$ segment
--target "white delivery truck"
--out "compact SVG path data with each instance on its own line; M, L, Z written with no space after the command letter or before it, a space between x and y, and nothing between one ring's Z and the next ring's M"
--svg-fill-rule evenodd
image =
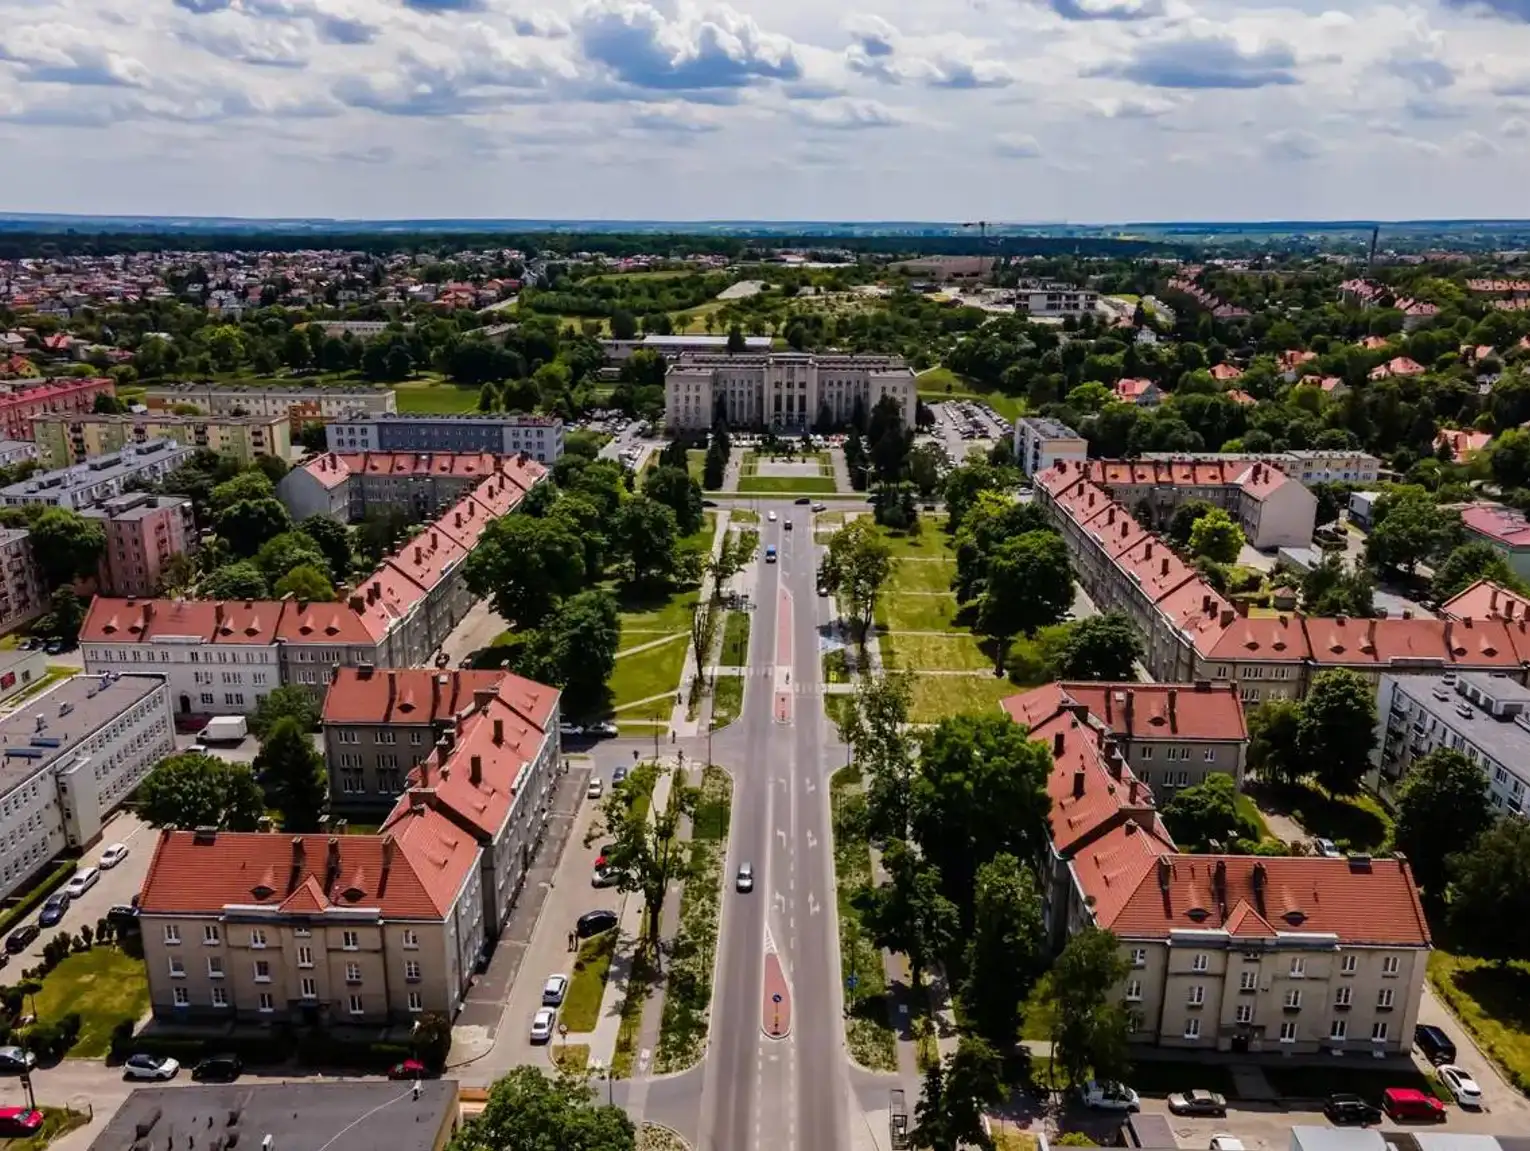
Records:
M246 717L240 716L219 716L212 718L198 734L197 739L204 744L236 744L242 741L248 733Z

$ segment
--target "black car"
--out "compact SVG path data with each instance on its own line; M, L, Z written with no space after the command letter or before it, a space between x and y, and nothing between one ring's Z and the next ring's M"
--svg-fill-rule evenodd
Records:
M56 892L47 899L42 908L38 921L41 927L50 927L60 923L71 902L69 894L62 892Z
M615 911L605 909L588 912L580 916L576 923L576 933L580 939L589 938L615 928L619 919Z
M1381 1109L1368 1103L1359 1096L1347 1094L1336 1094L1329 1097L1323 1109L1324 1116L1336 1125L1368 1125L1381 1122L1382 1117Z
M1453 1042L1441 1028L1433 1025L1420 1024L1415 1027L1414 1044L1432 1065L1436 1066L1454 1063L1457 1057L1457 1049Z
M207 1057L198 1062L193 1069L192 1078L197 1081L231 1082L237 1079L242 1071L242 1061L237 1055L228 1054Z
M797 505L810 506L812 501L810 497L805 496L797 498L794 502Z
M40 934L40 927L35 923L29 923L23 925L15 930L7 937L5 945L7 952L11 954L19 954L29 946Z

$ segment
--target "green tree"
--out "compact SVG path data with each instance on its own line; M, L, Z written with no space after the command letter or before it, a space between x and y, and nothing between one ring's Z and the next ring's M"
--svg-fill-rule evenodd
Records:
M917 746L908 729L913 684L908 672L892 671L880 676L863 676L859 681L841 738L852 748L865 785L869 834L881 839L903 839L909 836L912 818L911 791Z
M225 324L209 328L204 328L199 335L216 370L226 372L235 370L246 358L246 346L243 334L237 326Z
M957 907L943 894L940 871L900 839L888 843L882 859L889 880L871 891L864 918L877 946L905 954L909 962L912 986L917 989L923 986L922 977L927 968L950 952L960 932L960 917Z
M677 780L671 788L669 802L663 810L650 812L647 805L634 803L631 798L641 790L651 791L657 777L657 769L647 764L634 771L621 788L613 789L604 802L587 842L604 841L609 845L604 849L610 870L617 876L617 889L642 896L647 924L645 942L657 952L660 913L670 884L687 878L691 871L688 847L676 834L682 817L693 814L697 803L697 790Z
M491 522L464 566L466 584L475 595L489 598L497 614L523 628L539 626L565 597L579 592L585 576L584 548L579 538L566 524L554 519L512 514Z
M927 1070L910 1137L913 1146L938 1151L956 1151L973 1147L991 1151L995 1145L983 1124L983 1111L1007 1097L1002 1059L994 1047L980 1038L964 1037L959 1040L957 1050Z
M1237 840L1259 840L1259 828L1238 813L1236 784L1230 775L1215 772L1207 775L1202 782L1178 792L1161 810L1163 821L1174 840L1182 850L1200 852L1213 851L1213 842L1224 852Z
M542 627L526 634L522 643L512 650L511 663L514 670L528 678L562 689L562 706L564 715L583 718L601 712L608 698L607 683L614 669L620 640L620 621L616 599L601 588L578 593L562 602Z
M1010 641L1016 634L1033 634L1038 628L1061 621L1074 599L1073 575L1066 544L1056 532L1029 532L999 546L988 563L985 591L979 603L977 627L994 641L996 665L1001 672Z
M1447 857L1453 853L1469 852L1494 821L1487 774L1480 765L1454 749L1440 748L1412 762L1397 794L1393 844L1407 856L1416 881L1434 899L1443 897L1448 879Z
M1302 713L1300 704L1295 700L1271 699L1251 709L1247 716L1249 743L1246 759L1248 768L1267 782L1295 783L1306 771L1298 749L1297 737Z
M963 1013L971 1030L1001 1051L1009 1051L1017 1039L1022 1022L1023 1006L1048 956L1046 929L1041 900L1033 872L1012 854L1000 853L978 869L975 886L973 925L965 951L964 978L959 992Z
M636 1151L636 1127L621 1108L596 1104L597 1094L586 1079L568 1075L551 1078L535 1065L517 1066L493 1084L482 1112L464 1122L447 1145L447 1151Z
M1135 677L1135 662L1143 658L1144 652L1135 627L1122 612L1112 611L1102 615L1090 616L1067 625L1067 633L1057 661L1056 673L1062 679L1113 682L1132 681Z
M1376 502L1377 522L1366 543L1366 561L1378 569L1403 569L1411 577L1419 563L1428 560L1449 538L1450 526L1444 512L1436 505L1432 496L1421 489L1403 489L1383 494Z
M1167 534L1170 540L1182 548L1190 548L1192 532L1197 521L1207 514L1221 509L1208 501L1200 499L1191 499L1178 506L1170 520Z
M1484 541L1473 541L1455 548L1435 569L1430 593L1437 602L1444 603L1480 580L1488 580L1501 586L1525 594L1525 586L1509 565L1503 554L1492 545Z
M1050 747L1027 738L1026 731L1003 714L949 716L921 736L920 768L912 779L911 822L913 837L932 864L940 870L948 897L962 910L964 926L970 927L976 874L981 865L1003 852L1028 861L1041 859L1047 849L1050 802L1045 785L1053 767Z
M912 450L908 455L909 476L922 498L929 498L941 487L945 456L938 445L926 443Z
M610 317L610 326L613 339L625 341L636 339L638 334L638 325L633 313L625 309L616 309Z
M235 831L255 831L265 811L264 798L249 765L234 763L200 752L187 752L168 757L151 770L137 789L137 810L140 817L155 828L173 827L192 829L206 826Z
M702 487L692 479L683 464L679 466L660 466L648 473L643 486L643 494L670 508L674 512L679 536L690 536L701 529L704 519ZM684 452L683 445L680 452L683 458Z
M729 356L742 354L746 351L747 345L743 330L739 324L735 323L728 330L726 349Z
M50 587L72 584L76 579L96 575L106 542L105 531L100 523L66 508L49 508L36 518L29 527L31 548L44 584Z
M306 370L312 363L312 352L310 342L300 328L290 328L282 340L281 359L286 366L295 371Z
M1093 1077L1102 1081L1121 1081L1129 1068L1128 1042L1131 1029L1130 1018L1115 996L1117 987L1131 970L1112 932L1089 925L1071 937L1045 980L1045 998L1053 1018L1052 1041L1053 1059L1061 1064L1069 1083L1076 1086Z
M343 523L324 515L313 515L303 520L296 529L315 543L327 561L328 570L335 579L344 581L349 576L352 566L351 530Z
M1230 563L1235 562L1244 544L1243 530L1222 510L1217 508L1205 513L1197 519L1192 527L1189 548L1194 555L1207 557L1217 562Z
M222 511L239 502L275 497L275 489L270 479L257 469L239 473L211 488L210 501L213 511Z
M1476 840L1474 846L1449 859L1448 923L1453 937L1467 953L1503 964L1530 956L1530 819L1500 818Z
M989 491L1004 494L1019 484L1019 472L1009 468L997 468L985 461L975 460L952 469L946 476L943 487L943 496L948 515L947 531L954 534L960 531L970 510L974 505L980 492Z
M267 805L283 812L283 829L295 832L315 832L321 827L321 818L328 808L328 778L323 758L316 749L306 729L295 719L289 716L275 720L254 759L253 768L264 792Z
M203 578L199 586L199 594L206 599L229 601L264 599L268 596L269 588L264 576L252 561L244 560L218 568Z
M678 530L675 514L671 508L645 496L637 496L623 504L618 514L615 534L617 546L630 565L632 581L639 584L654 584L668 579L675 573Z
M1374 691L1361 673L1343 668L1319 673L1302 703L1296 733L1296 749L1299 757L1312 767L1319 783L1334 796L1355 795L1369 766L1369 756L1374 744L1377 715Z
M261 743L269 739L277 723L284 719L291 719L305 732L318 731L322 711L319 697L310 690L299 685L283 685L260 698L248 721L248 729Z
M1519 426L1501 432L1492 443L1488 451L1488 462L1493 479L1501 488L1514 489L1530 486L1530 433Z
M58 637L67 645L75 645L86 614L86 608L71 586L55 587L50 596L50 609L47 619L48 634Z
M273 584L299 566L306 566L317 569L327 586L330 581L329 564L323 550L316 541L301 531L291 530L271 538L261 545L254 561L268 582ZM328 597L333 594L332 585Z
M1018 502L1006 493L991 489L980 489L969 504L955 538L957 571L952 584L959 601L965 603L979 598L984 588L989 564L997 550L1011 539L1032 532L1053 530L1042 508L1033 502Z
M217 533L237 555L252 556L268 541L291 529L291 520L286 508L275 498L237 501L219 513L216 520Z
M1346 616L1356 618L1369 618L1375 616L1373 579L1366 568L1349 569L1345 561L1336 553L1327 553L1321 562L1303 575L1301 588L1303 605L1309 616L1320 617Z
M880 530L866 517L857 517L832 535L819 569L818 580L830 594L841 596L848 609L851 623L862 643L873 620L878 597L892 569L891 549Z

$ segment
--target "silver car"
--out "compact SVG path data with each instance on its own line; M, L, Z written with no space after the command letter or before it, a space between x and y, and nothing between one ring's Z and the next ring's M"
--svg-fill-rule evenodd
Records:
M736 878L736 890L742 894L752 892L754 881L752 863L746 862L739 866Z

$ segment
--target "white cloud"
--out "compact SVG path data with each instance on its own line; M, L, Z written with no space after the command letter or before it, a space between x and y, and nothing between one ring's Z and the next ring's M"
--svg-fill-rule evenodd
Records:
M1000 156L1011 159L1028 159L1039 158L1042 154L1041 147L1035 137L1027 134L1006 133L994 138L994 150Z

